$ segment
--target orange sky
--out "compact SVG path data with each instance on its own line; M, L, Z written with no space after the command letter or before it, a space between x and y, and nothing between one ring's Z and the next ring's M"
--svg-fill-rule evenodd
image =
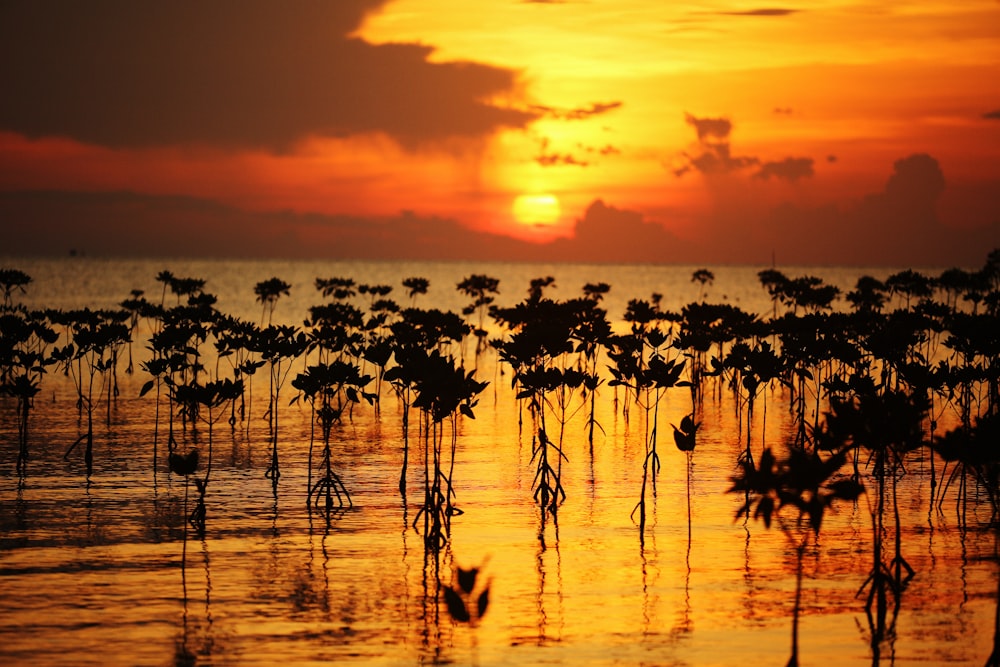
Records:
M0 85L0 226L10 254L65 253L39 229L91 254L238 253L251 255L456 257L606 261L763 262L775 253L787 263L978 264L1000 240L1000 7L995 1L855 3L832 0L774 5L728 0L670 3L647 0L518 1L398 0L163 2L99 1L87 4L18 0L0 4ZM170 224L201 241L169 239Z

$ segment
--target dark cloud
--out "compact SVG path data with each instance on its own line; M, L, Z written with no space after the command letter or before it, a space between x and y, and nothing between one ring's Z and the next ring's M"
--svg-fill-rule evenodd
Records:
M569 153L544 153L535 157L535 162L542 166L568 165L585 167L590 164L588 161L580 159Z
M914 266L941 267L953 265L976 266L990 249L1000 246L1000 219L995 217L974 228L964 228L943 224L940 210L947 184L937 159L925 154L915 154L896 161L883 191L866 196L853 206L830 206L808 208L786 205L771 211L765 223L767 232L759 244L763 251L768 245L780 256L799 263L832 263L877 266ZM977 210L1000 210L1000 188L994 182L991 195L987 187L974 194L980 199L968 205ZM732 221L733 227L745 223Z
M793 182L802 178L812 177L814 173L813 166L814 162L812 158L802 157L797 158L788 157L779 162L766 162L762 164L760 170L755 173L754 177L766 180L773 176L780 180L785 180Z
M556 240L548 245L549 256L563 260L589 262L641 262L645 263L690 261L692 247L654 221L646 220L641 213L611 206L600 200L594 200L586 210L583 217L576 222L573 238Z
M987 119L996 120L1000 120L1000 109L994 110L983 114L983 118Z
M732 129L732 122L727 118L698 118L689 113L684 116L687 124L695 128L698 138L700 153L693 155L684 152L685 164L679 168L674 169L675 176L680 177L692 170L704 173L724 173L742 169L759 164L759 159L752 156L732 156L729 139Z
M689 113L685 113L685 118L686 122L695 128L700 142L704 142L712 139L727 140L732 130L732 124L730 120L726 118L698 118Z
M5 101L0 107L0 128L33 137L56 135L113 147L164 145L179 143L264 148L281 152L309 135L340 136L380 131L411 147L452 137L478 137L504 126L522 127L538 115L532 112L498 107L482 101L516 89L517 75L512 71L474 63L429 63L430 47L410 44L373 45L349 36L368 13L379 10L386 0L300 0L289 3L255 0L136 2L132 0L99 0L67 3L56 0L7 0L0 4L0 83Z
M556 119L567 120L582 120L620 108L624 102L618 101L606 103L593 103L587 107L564 109L541 105L537 105L531 106L529 110L536 113Z
M590 161L576 157L573 153L550 150L551 141L547 138L541 138L539 153L533 160L541 166L546 166L567 165L585 167L589 166ZM595 151L577 143L577 149L591 154Z
M740 170L760 164L760 160L752 156L732 156L729 143L706 145L705 149L701 154L694 156L689 156L690 166L703 173L723 173Z
M367 218L344 215L300 214L288 211L250 212L208 200L182 196L157 196L123 192L32 192L0 192L0 235L5 241L5 251L15 256L66 254L71 248L92 256L165 257L264 257L354 259L508 259L524 255L527 260L544 258L537 245L468 229L456 221L437 217L423 217L408 213L386 218Z
M898 161L883 190L849 205L811 207L786 204L770 210L739 205L721 209L698 221L698 239L683 239L642 214L595 200L576 223L573 237L539 244L469 229L456 220L411 214L376 218L287 212L255 213L192 197L139 195L134 193L0 192L0 236L4 241L3 251L12 256L66 254L71 248L92 256L293 258L614 262L769 263L773 254L783 264L819 264L929 267L980 266L986 252L1000 244L1000 182L983 183L981 187L956 191L954 196L970 210L994 212L973 229L942 224L938 211L950 190L935 159L919 154Z
M799 12L801 10L782 8L760 8L751 10L737 11L732 11L718 12L719 15L734 16L759 17L777 17L788 16Z
M924 210L932 208L945 189L945 181L943 173L936 159L926 154L915 154L894 162L894 171L888 180L883 195L895 208Z

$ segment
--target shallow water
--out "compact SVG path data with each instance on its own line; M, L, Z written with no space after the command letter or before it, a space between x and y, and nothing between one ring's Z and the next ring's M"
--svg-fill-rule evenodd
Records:
M688 535L687 457L661 436L662 467L643 542L630 514L639 496L647 424L635 405L627 422L614 407L614 390L605 386L598 392L598 433L591 448L580 414L565 424L563 480L568 497L555 520L532 503L531 429L519 429L517 405L491 351L478 361L479 377L490 380L472 419L460 419L454 481L462 514L453 518L450 545L436 557L427 553L412 523L422 492L423 459L419 446L412 449L405 502L396 487L402 462L401 411L389 394L379 418L364 404L334 434L336 467L355 503L328 522L306 507L309 420L305 407L280 405L282 474L276 499L264 474L270 456L259 385L249 435L221 421L214 427L206 536L201 540L184 528L185 485L164 469L161 431L159 470L153 470L153 397L137 398L144 376L121 376L121 395L95 433L95 471L88 481L79 451L62 456L81 431L72 385L57 375L47 377L31 417L32 456L23 488L14 471L16 436L12 403L0 403L0 663L35 665L252 665L256 664L679 665L785 664L789 654L796 561L794 549L779 530L733 519L741 499L727 492L745 431L730 400L707 401L690 474L690 540ZM807 550L799 644L802 665L982 665L992 650L997 589L996 545L986 505L972 507L962 529L953 502L930 508L927 460L914 459L900 485L903 553L917 573L905 591L888 640L872 648L862 588L871 565L871 519L866 496L826 517L820 538ZM113 307L135 287L158 296L155 274L167 268L179 276L205 277L223 312L259 320L252 284L276 275L293 284L292 296L280 301L275 315L296 323L319 298L311 286L313 277L350 276L361 282L394 284L414 274L431 278L431 292L417 304L458 311L466 301L452 286L471 272L501 276L501 305L518 302L532 277L556 275L560 299L575 295L583 282L603 280L613 285L606 306L615 319L629 299L664 293L664 308L677 308L699 296L689 268L507 265L280 264L34 260L2 263L25 271L35 279L22 302L60 308ZM490 582L490 608L476 628L450 621L435 584L451 580L452 567L480 565ZM752 267L717 269L709 300L727 299L757 313L771 307ZM781 442L790 425L777 388L751 425L755 448ZM660 405L659 424L678 423L690 404L686 392L677 389ZM854 269L826 273L849 288L860 272ZM204 452L209 434L202 426L197 444Z

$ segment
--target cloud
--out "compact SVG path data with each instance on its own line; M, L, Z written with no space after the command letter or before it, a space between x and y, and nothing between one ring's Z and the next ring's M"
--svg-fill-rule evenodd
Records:
M481 137L504 127L522 127L538 117L535 112L492 105L487 100L517 94L517 72L476 63L430 63L431 47L411 44L374 45L350 36L368 13L378 11L386 0L308 0L292 3L252 0L137 2L130 0L100 0L66 3L55 0L12 0L0 5L0 85L5 99L0 108L0 128L32 137L61 136L112 147L142 147L182 143L286 151L304 137L384 133L408 148L458 137Z
M735 11L730 11L718 12L719 15L732 16L759 17L777 17L788 16L799 12L801 10L782 8L760 8L751 10Z
M537 163L542 166L568 165L585 167L590 164L588 161L582 160L568 153L543 153L534 158Z
M1000 108L983 114L983 118L986 119L996 120L1000 120Z
M535 106L531 107L531 111L538 111L547 116L558 119L567 120L583 120L597 115L601 115L617 109L623 106L623 102L619 101L604 103L593 103L587 107L574 108L570 109L558 109L553 107L543 106Z
M803 178L812 177L814 173L813 166L814 162L812 158L804 157L788 157L779 162L766 162L762 164L760 170L755 173L754 177L766 180L773 176L778 179L793 182Z
M369 218L345 215L301 214L289 211L253 212L195 197L146 195L129 192L81 192L33 191L25 192L0 192L0 235L5 241L5 251L15 256L65 254L72 249L93 256L156 257L326 258L337 259L508 259L524 255L526 260L543 259L542 251L534 244L472 230L454 220L403 213L395 217Z
M915 267L980 266L987 251L1000 246L1000 218L995 213L972 229L943 224L939 212L950 190L934 157L917 154L898 160L883 189L848 205L751 207L741 205L704 213L693 228L699 236L682 239L646 214L594 200L576 222L572 237L541 244L473 230L452 219L406 213L395 216L372 218L344 215L300 214L288 211L250 212L209 200L190 197L144 195L127 192L0 192L0 232L5 252L13 256L65 254L72 248L91 256L458 260L549 262L771 263L772 252L782 265L820 264ZM958 189L953 196L970 209L1000 211L1000 184L994 181L973 189Z
M555 240L548 245L548 256L571 261L594 262L676 262L690 260L690 246L656 222L645 219L641 213L611 206L599 199L590 204L581 219L577 220L572 238Z
M943 224L940 210L948 187L938 161L928 154L915 154L897 160L883 190L869 194L853 205L809 208L787 205L772 210L766 217L764 233L758 243L762 252L769 245L778 256L797 263L831 263L876 266L888 265L941 268L948 265L979 266L989 249L1000 247L1000 219L995 217L974 228L964 228ZM980 199L974 204L967 204L979 210L997 210L1000 205L1000 189L995 182L992 195L986 188L976 194ZM733 226L743 223L731 220Z
M685 113L685 118L686 122L695 128L697 132L699 142L704 142L712 138L722 140L727 140L732 130L732 124L730 120L726 118L698 118L689 113Z
M689 113L684 116L687 123L695 128L698 137L700 153L693 155L683 153L685 163L680 167L674 169L674 175L680 177L692 170L707 174L732 172L759 164L761 160L752 156L732 156L729 139L732 129L732 122L727 118L698 118Z

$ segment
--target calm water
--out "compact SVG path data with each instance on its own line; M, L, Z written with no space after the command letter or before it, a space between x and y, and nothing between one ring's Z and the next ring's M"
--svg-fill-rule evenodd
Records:
M121 395L95 429L95 470L88 483L80 453L62 456L81 431L72 384L57 374L47 376L31 417L32 457L23 489L15 473L16 433L12 402L0 400L0 664L35 665L297 665L327 663L369 665L783 665L788 659L796 562L794 549L780 531L733 519L741 499L727 492L745 430L729 400L707 401L691 474L691 533L688 537L687 458L661 435L662 468L643 544L630 514L639 497L646 425L638 408L624 421L609 387L599 389L597 418L604 429L589 447L582 412L565 427L563 481L568 496L555 523L532 502L531 434L519 430L517 405L493 353L478 360L478 378L490 381L471 420L461 419L454 481L462 514L454 518L450 546L436 558L425 553L421 537L410 527L422 489L422 455L411 453L406 504L396 488L402 460L401 411L387 391L380 418L365 404L335 432L335 464L356 504L329 523L305 508L309 422L305 407L281 405L282 474L277 500L265 475L269 454L260 385L249 432L216 426L206 538L184 537L184 480L153 469L154 400L137 396L146 376L121 376ZM871 519L866 497L831 514L806 556L800 647L801 665L982 665L992 649L997 587L996 545L985 506L960 530L953 503L930 510L927 460L914 460L900 486L904 554L915 570L888 639L873 651L861 588L870 566ZM662 293L664 308L677 309L700 296L689 267L624 267L552 265L35 260L0 261L35 278L21 301L31 307L114 307L136 288L158 302L157 272L204 278L221 311L259 322L252 286L275 275L294 286L278 303L275 319L298 324L321 298L311 285L316 277L350 276L360 283L394 285L396 300L403 302L402 278L426 276L432 287L417 305L458 311L468 301L453 286L473 272L500 278L500 305L512 305L524 298L530 278L553 275L558 286L553 298L573 298L585 282L607 281L613 288L605 303L611 319L620 319L628 300ZM491 607L478 627L454 624L437 601L435 580L449 581L453 567L484 564L483 575L491 580ZM771 304L756 278L757 267L711 268L717 276L706 297L766 314ZM755 442L779 443L791 427L780 388L769 393L766 427L759 409L751 428ZM781 268L789 276L811 273L847 290L862 273L883 277L891 271ZM673 390L661 406L660 423L678 423L690 404L685 390Z

